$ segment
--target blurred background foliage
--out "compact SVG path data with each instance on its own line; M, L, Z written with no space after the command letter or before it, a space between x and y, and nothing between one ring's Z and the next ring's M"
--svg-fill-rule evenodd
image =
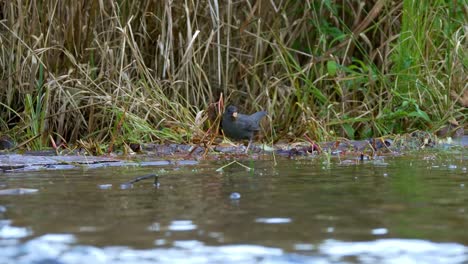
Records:
M0 130L20 141L31 139L28 148L39 149L63 142L89 141L105 143L117 141L193 142L202 139L214 120L208 111L223 93L225 104L236 104L245 113L266 109L271 115L263 133L271 141L300 139L304 133L314 140L328 140L339 137L354 139L420 130L437 131L451 122L462 128L466 120L467 80L468 8L464 0L374 1L250 0L231 1L201 0L84 1L33 0L29 1L0 1Z

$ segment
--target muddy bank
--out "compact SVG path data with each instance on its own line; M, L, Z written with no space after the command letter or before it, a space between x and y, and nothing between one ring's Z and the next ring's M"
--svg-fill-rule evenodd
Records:
M291 143L278 143L274 145L262 144L252 144L246 154L246 146L241 144L228 144L224 143L216 145L210 145L202 144L194 145L172 144L133 144L134 150L138 153L144 153L148 155L167 157L168 156L175 156L213 159L222 158L233 155L240 157L250 157L255 158L264 155L275 155L283 157L288 157L318 155L325 153L333 156L342 155L358 156L363 155L368 156L401 154L407 151L415 151L425 149L430 149L460 147L464 148L468 147L468 136L464 136L456 139L439 139L430 133L422 132L414 132L414 133L402 136L375 138L367 140L351 140L341 139L334 141L317 143L306 137L303 142Z
M0 171L9 172L35 170L56 170L71 169L83 167L88 168L94 168L114 166L143 166L194 165L198 164L198 160L245 159L267 159L273 156L289 158L304 156L316 156L321 154L342 157L350 159L362 160L371 159L376 156L397 155L403 154L407 151L436 148L446 149L451 147L466 149L468 145L468 135L455 140L437 140L427 133L414 133L405 137L379 138L359 141L341 140L330 142L317 143L312 141L288 144L278 144L274 146L255 144L245 153L246 147L242 145L222 144L209 146L201 144L197 145L175 144L133 144L134 152L125 155L121 153L113 153L107 156L91 156L83 149L72 151L65 151L60 152L52 151L26 152L22 154L2 152L0 156Z

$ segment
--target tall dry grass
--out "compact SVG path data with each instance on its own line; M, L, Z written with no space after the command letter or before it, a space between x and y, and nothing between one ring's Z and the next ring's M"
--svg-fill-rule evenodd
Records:
M224 1L212 0L190 1L84 1L32 0L32 1L0 1L0 127L3 132L13 134L17 140L39 137L30 143L30 148L42 148L55 141L95 140L99 142L130 141L165 141L188 142L201 137L207 128L199 114L222 95L247 112L264 109L270 112L272 129L266 132L271 139L302 137L303 132L320 141L342 135L350 138L374 136L416 129L436 129L451 118L466 121L466 111L450 94L462 95L467 88L466 7L462 1L431 1L427 0L395 2L383 0L369 1L276 1L258 0Z

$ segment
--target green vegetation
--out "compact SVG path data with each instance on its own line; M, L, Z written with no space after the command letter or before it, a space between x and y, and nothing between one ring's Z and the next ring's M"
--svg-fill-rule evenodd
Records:
M32 1L0 1L0 130L21 142L32 139L26 146L37 149L65 142L72 143L113 145L137 141L154 141L191 142L210 139L206 132L215 130L213 113L208 112L223 94L227 102L237 105L247 113L263 109L271 113L271 127L265 129L266 136L272 140L300 137L305 133L314 140L326 140L338 137L361 138L419 130L435 131L454 118L462 125L466 120L466 109L460 102L467 89L468 48L467 9L465 0L443 1L299 1L295 0L277 1L168 1L83 1L32 0Z

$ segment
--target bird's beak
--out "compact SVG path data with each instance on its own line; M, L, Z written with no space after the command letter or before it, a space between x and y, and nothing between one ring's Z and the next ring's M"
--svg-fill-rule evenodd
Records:
M238 114L239 113L235 112L231 115L235 118L237 118Z

